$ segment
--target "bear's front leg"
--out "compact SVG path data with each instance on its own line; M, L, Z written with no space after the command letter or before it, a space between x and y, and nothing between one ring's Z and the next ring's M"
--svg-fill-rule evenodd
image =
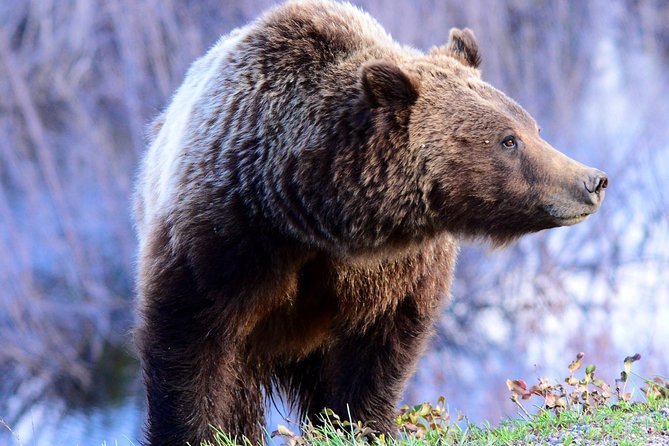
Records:
M396 413L396 408L407 380L413 374L418 360L426 345L432 330L433 320L439 313L431 314L422 312L412 296L407 296L392 313L381 316L363 332L339 333L339 339L328 353L324 371L329 390L327 406L345 419L350 412L352 419L367 422L372 429L385 434L394 435L397 430L394 420Z
M231 329L235 316L224 317L232 310L221 301L201 294L192 265L183 257L171 255L163 242L143 258L139 290L140 296L139 312L141 320L136 334L143 369L148 401L148 415L146 444L154 446L183 446L187 443L197 446L203 441L213 439L213 425L240 439L243 434L253 442L263 444L264 404L258 370L246 361L244 342L239 332ZM235 311L244 311L244 307L238 306Z
M214 426L239 439L244 435L255 444L263 444L264 412L264 402L258 379L252 367L245 363L242 352L235 346L236 342L225 342L209 337L194 324L188 323L179 328L182 333L178 342L165 333L161 336L156 336L156 331L167 328L160 322L146 324L140 331L142 342L141 354L148 401L147 445L197 445L206 440L212 440Z

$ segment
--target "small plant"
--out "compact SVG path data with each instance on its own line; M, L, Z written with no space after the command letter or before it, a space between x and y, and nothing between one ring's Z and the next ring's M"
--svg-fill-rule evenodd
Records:
M652 402L658 400L669 400L669 381L661 377L657 376L650 380L645 380L647 387L640 389L644 394L648 400Z
M524 380L507 380L506 384L511 392L511 399L527 417L531 417L520 401L536 396L543 398L543 408L558 414L562 411L568 409L587 414L592 413L593 409L605 406L609 403L614 393L610 386L595 376L596 366L591 364L586 366L582 377L578 378L575 374L582 367L585 354L581 351L568 366L570 374L564 379L564 384L560 383L551 384L547 378L540 378L538 384L528 387ZM617 405L623 406L630 403L634 393L626 391L631 372L631 365L642 357L638 354L624 358L624 369L616 380L615 393ZM643 379L646 385L642 390L648 401L669 398L669 382L660 377L656 377L652 380Z
M632 393L625 392L627 383L629 379L631 372L631 364L639 360L641 355L638 353L634 355L626 357L624 361L624 369L621 373L619 379L616 379L616 393L619 400L625 401L629 401L633 397Z
M413 436L420 439L424 438L428 432L435 433L439 435L447 435L452 427L451 421L451 416L446 407L445 400L443 396L438 399L436 406L428 402L410 407L406 405L400 408L400 412L396 419L396 423L399 427L402 433ZM465 417L461 414L457 414L456 421L462 421Z
M305 446L317 444L341 444L328 441L332 439L346 440L346 445L356 445L369 444L371 440L376 444L386 445L386 440L384 434L379 434L366 423L360 421L342 420L339 415L330 409L324 409L320 416L320 422L316 424L309 422L304 423L302 430L302 435L295 434L285 426L279 425L277 429L271 433L271 438L280 437L284 439L284 445L289 446Z

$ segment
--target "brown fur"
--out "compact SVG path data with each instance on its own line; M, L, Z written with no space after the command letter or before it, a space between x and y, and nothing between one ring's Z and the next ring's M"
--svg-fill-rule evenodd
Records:
M534 120L515 102L479 79L479 51L471 31L452 31L449 44L426 55L393 42L373 19L350 6L322 1L283 4L228 39L240 39L218 62L214 52L194 64L183 88L204 88L190 110L168 110L156 124L154 140L144 164L136 199L137 223L140 236L139 311L141 318L137 333L147 389L149 409L147 444L197 444L211 435L210 424L260 442L263 428L263 393L283 392L307 416L314 417L324 406L374 423L378 430L393 433L393 411L425 345L449 290L457 249L456 236L488 238L501 245L525 233L578 221L598 209L606 178L557 153L540 138ZM173 164L165 161L179 120L179 113L188 113ZM515 135L519 145L512 150L501 146L507 135ZM206 84L196 82L202 73L209 73ZM161 169L172 169L165 183ZM159 200L162 183L167 199Z

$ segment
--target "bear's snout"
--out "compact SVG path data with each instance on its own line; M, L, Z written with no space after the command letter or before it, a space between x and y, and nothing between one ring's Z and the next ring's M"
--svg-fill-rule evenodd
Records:
M586 173L586 178L583 182L587 199L591 205L599 206L603 200L604 196L604 191L608 185L608 177L605 173L597 169L589 169Z
M604 199L605 190L608 186L608 177L606 173L594 168L580 166L574 176L568 177L568 182L552 183L548 201L543 207L550 217L551 227L558 226L568 226L581 222L590 215L598 211ZM575 162L565 157L570 164ZM567 164L564 168L572 167ZM558 174L555 178L561 178Z

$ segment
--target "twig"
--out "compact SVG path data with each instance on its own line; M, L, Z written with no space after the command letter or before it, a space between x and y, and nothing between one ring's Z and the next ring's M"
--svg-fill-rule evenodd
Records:
M85 257L77 236L74 223L64 195L62 185L55 169L56 163L52 155L52 148L48 145L45 131L25 79L19 71L19 67L7 45L8 39L5 32L0 29L0 64L4 65L7 78L14 93L17 105L25 121L27 130L36 150L37 160L50 192L59 211L58 214L63 232L71 250L76 268L70 268L70 283L82 285L85 281L80 278L87 271Z

